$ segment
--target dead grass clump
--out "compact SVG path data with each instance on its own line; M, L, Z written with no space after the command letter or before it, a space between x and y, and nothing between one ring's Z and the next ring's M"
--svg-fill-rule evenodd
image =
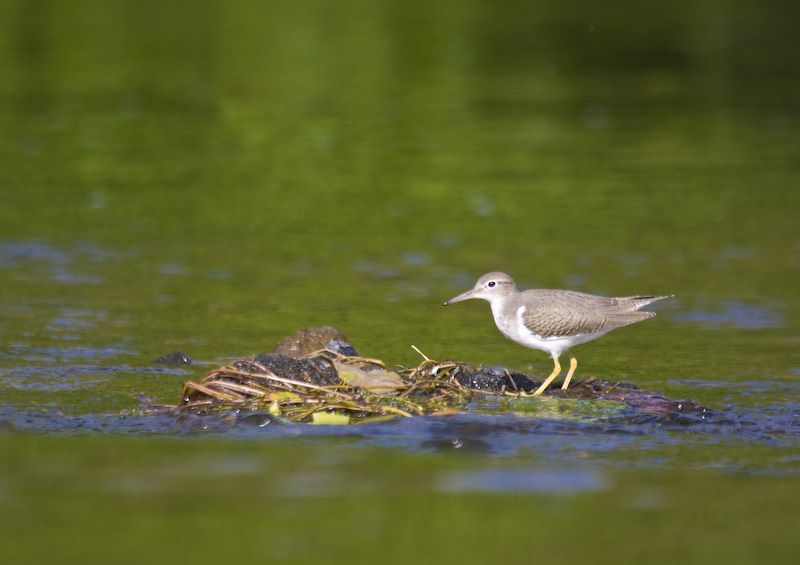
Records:
M456 363L440 363L426 359L416 368L391 371L382 361L358 357L346 357L325 350L307 355L305 359L324 359L333 365L342 384L320 385L288 375L279 375L258 360L239 360L209 373L198 382L189 382L185 384L178 411L205 414L225 409L240 408L251 410L267 409L271 414L291 421L307 423L328 421L332 423L345 419L351 422L379 418L453 412L466 409L475 392L465 387L451 376L461 367Z

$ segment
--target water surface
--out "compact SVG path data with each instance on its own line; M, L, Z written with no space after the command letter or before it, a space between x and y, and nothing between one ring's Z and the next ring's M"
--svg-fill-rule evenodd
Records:
M587 561L794 562L799 549L790 528L798 507L798 376L800 153L795 6L728 1L588 7L570 2L414 2L172 3L81 0L68 5L6 1L0 9L0 376L0 496L3 545L14 562L263 559L271 561L406 561L409 554L440 560L509 560ZM707 418L650 416L532 401L503 406L474 406L467 414L346 427L232 425L225 418L187 421L140 412L145 402L175 404L183 384L232 359L264 352L301 327L330 324L344 331L361 353L393 364L417 365L413 344L431 358L500 365L542 377L549 371L547 355L509 343L494 329L487 304L472 302L446 309L440 305L492 269L507 271L524 288L566 288L609 295L676 294L654 307L659 316L577 348L578 376L620 380L709 407ZM156 367L151 360L178 349L197 362L185 368Z

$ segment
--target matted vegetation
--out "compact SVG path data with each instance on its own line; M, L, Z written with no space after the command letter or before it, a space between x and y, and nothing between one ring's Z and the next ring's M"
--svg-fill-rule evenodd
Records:
M358 357L348 357L322 350L303 358L314 361L325 360L334 367L340 382L335 384L320 385L276 374L271 368L257 360L239 360L211 372L198 382L190 382L185 385L179 410L199 413L239 407L268 409L270 413L294 422L336 422L335 416L358 420L386 417L447 413L464 410L477 392L464 386L452 376L463 368L459 363L440 363L426 359L416 368L391 371L382 361Z
M267 414L270 421L343 424L400 417L451 414L467 411L474 400L488 396L512 398L527 397L532 403L554 398L589 401L596 400L612 401L639 414L706 414L707 409L690 400L672 400L629 384L591 378L574 383L565 391L555 384L534 401L527 396L541 384L523 374L504 369L478 366L455 362L440 362L430 359L416 349L424 358L417 367L390 369L383 361L359 356L337 329L324 327L302 330L278 345L275 353L237 360L206 375L198 381L185 383L180 404L176 408L178 413L203 415L232 410Z

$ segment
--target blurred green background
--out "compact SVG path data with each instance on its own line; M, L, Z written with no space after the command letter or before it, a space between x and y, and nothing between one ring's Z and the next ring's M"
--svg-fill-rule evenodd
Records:
M411 343L433 358L502 365L537 375L548 373L548 357L506 341L495 330L485 303L442 309L441 302L469 288L484 271L505 270L523 287L567 288L610 295L673 294L656 319L578 348L579 375L623 380L752 418L775 411L787 423L797 414L800 169L800 70L795 29L800 6L786 1L617 2L612 6L576 1L386 1L30 1L7 0L0 5L0 359L0 498L4 552L12 562L266 559L270 562L354 561L528 561L795 562L799 549L790 529L798 509L796 435L778 426L752 441L725 440L710 449L687 432L654 447L643 470L636 446L610 456L567 435L557 439L567 457L586 455L590 486L567 492L447 492L448 474L483 470L534 474L575 468L541 461L535 448L509 457L425 453L382 446L353 446L339 438L205 437L203 433L162 434L70 431L69 417L102 415L137 408L140 393L159 402L177 403L182 383L229 359L267 351L301 327L334 324L363 354L408 366L420 361ZM178 348L206 364L159 374L147 369L150 359ZM281 494L286 475L306 477L310 494ZM55 432L28 416L45 410ZM380 428L353 433L380 444Z

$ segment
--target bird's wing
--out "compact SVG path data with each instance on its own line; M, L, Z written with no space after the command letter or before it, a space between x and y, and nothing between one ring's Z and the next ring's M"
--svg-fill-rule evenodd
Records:
M629 297L617 298L605 297L569 291L547 290L534 290L523 293L526 308L522 314L522 321L529 331L542 337L562 337L580 335L610 330L641 321L654 316L656 313L636 311L640 306L664 297Z

